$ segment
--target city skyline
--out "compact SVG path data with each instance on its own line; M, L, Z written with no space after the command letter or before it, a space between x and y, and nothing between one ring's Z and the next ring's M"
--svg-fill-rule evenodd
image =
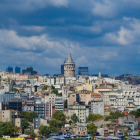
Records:
M89 67L89 74L96 74L99 72L112 76L116 76L122 74L133 74L135 75L140 74L140 64L139 66L140 56L139 54L140 50L139 46L140 28L140 17L138 13L140 12L140 0L131 1L122 0L114 1L109 0L91 1L77 0L76 2L72 0L53 0L41 1L35 0L15 1L9 1L1 0L0 7L0 12L4 14L0 15L1 22L0 25L0 46L1 50L0 55L1 56L0 63L0 69L5 71L6 67L11 66L13 67L18 66L22 69L31 66L40 74L56 74L61 73L61 66L67 57L69 48L71 49L71 53L76 66L75 73L78 73L78 67Z

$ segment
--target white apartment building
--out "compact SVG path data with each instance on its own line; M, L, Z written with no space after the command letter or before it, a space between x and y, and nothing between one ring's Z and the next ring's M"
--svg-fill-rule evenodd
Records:
M29 93L30 96L32 92L32 87L30 86L28 86L24 88L24 92Z
M91 113L96 114L104 115L104 102L102 101L92 101L91 104Z

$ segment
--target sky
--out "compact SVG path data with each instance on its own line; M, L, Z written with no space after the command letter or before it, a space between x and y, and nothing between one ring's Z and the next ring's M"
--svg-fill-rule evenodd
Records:
M140 75L140 0L0 0L0 70L5 71L7 66L13 66L11 67L19 66L23 69L32 66L40 74L57 74L61 73L61 65L67 57L70 48L72 57L76 67L76 75L78 71L78 67L89 67L89 74L96 74L100 72L103 74L107 74L110 76L116 76L122 74L128 74Z

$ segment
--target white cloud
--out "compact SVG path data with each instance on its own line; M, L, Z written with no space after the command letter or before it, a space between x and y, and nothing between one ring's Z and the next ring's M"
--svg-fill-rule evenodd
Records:
M46 29L46 27L44 26L23 26L21 27L27 30L27 31L31 31L40 32Z
M93 7L92 11L94 15L101 16L101 17L110 18L114 17L117 13L116 12L116 7L115 3L111 0L104 0L106 1L102 1L102 2L103 3L99 2L94 1L93 3Z

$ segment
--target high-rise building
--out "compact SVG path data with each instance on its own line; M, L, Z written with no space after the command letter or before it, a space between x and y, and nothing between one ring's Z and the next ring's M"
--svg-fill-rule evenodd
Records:
M17 66L15 68L15 73L21 73L21 68Z
M9 72L13 72L13 67L8 66L8 68L6 68L6 71Z
M78 75L88 75L89 74L88 69L88 67L79 67L78 70Z
M64 75L64 65L61 65L61 75Z
M67 57L67 59L64 63L64 76L67 77L75 77L75 64L72 59L71 54L69 49L68 59Z
M22 71L23 74L32 75L37 74L37 72L35 71L33 71L33 67L28 67L30 68L26 67L28 68L23 70Z

